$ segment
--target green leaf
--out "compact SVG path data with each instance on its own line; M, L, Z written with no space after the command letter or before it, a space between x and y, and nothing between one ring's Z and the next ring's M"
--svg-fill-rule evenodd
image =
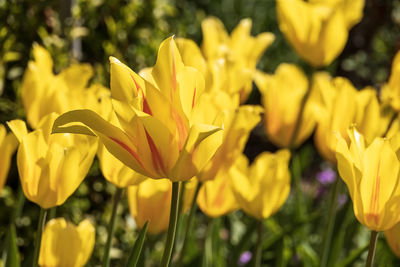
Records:
M146 235L148 225L148 221L147 220L139 234L138 238L137 238L133 247L130 255L127 262L126 267L135 267L141 254L141 252L144 242Z
M8 244L7 247L7 254L5 263L5 267L19 267L20 265L20 261L18 249L16 239L17 239L16 234L15 226L12 224L7 235Z

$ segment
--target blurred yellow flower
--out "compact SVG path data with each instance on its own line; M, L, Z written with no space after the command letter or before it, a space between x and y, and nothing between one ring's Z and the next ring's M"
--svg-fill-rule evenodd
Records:
M49 221L46 225L43 231L39 257L39 266L44 267L83 267L89 259L93 250L95 242L95 229L91 223L87 220L82 221L77 227L70 222L66 222L64 218L57 218Z
M349 146L345 139L337 132L338 142L336 152L339 173L348 188L353 204L354 212L356 217L360 223L375 231L384 231L391 228L400 221L400 214L395 212L400 206L400 194L399 179L400 163L397 156L400 146L400 135L398 134L391 139L375 138L371 144L366 147L364 137L352 127L348 132L350 140Z
M96 109L98 105L98 95L110 91L97 84L87 87L89 81L93 74L93 70L89 64L74 64L64 69L57 75L53 73L53 61L48 51L44 48L38 45L33 45L33 52L34 60L29 62L23 78L21 89L22 102L26 113L28 123L32 128L36 129L40 120L46 115L55 112L60 114L73 109L83 108Z
M209 17L202 21L203 42L201 51L193 41L186 39L177 39L178 47L182 55L183 62L187 65L195 67L204 75L206 82L206 90L222 90L226 92L230 95L239 95L242 103L246 101L251 91L254 72L258 61L263 53L270 45L274 40L274 34L265 32L260 34L255 37L251 36L251 31L252 23L251 19L243 19L229 36L220 20L214 17Z
M202 212L204 212L207 216L212 217L219 217L227 214L239 208L238 204L234 196L232 189L231 178L229 175L228 170L223 169L222 171L217 172L216 176L212 180L208 180L201 185L198 195L197 199L197 203Z
M318 122L315 135L315 144L320 154L326 159L332 162L336 162L335 153L337 140L335 136L334 132L338 132L347 139L346 132L350 125L355 124L357 129L364 135L368 142L381 135L385 129L381 120L380 109L375 89L369 88L357 91L348 79L337 77L333 79L326 73L318 73L314 75L313 84L315 91L319 96L319 100L315 100L319 103L319 109L316 113L318 116Z
M288 165L290 158L290 152L287 150L280 150L276 153L264 152L258 156L250 166L247 158L243 154L238 158L234 166L230 169L230 173L234 195L241 209L248 214L260 220L267 218L279 210L286 200L290 192L290 173Z
M75 110L62 115L55 121L53 132L67 132L91 135L97 135L108 150L112 154L126 165L136 171L152 178L168 178L174 182L188 180L197 174L213 156L215 152L221 144L223 132L220 125L206 124L202 121L197 120L196 113L206 112L205 107L197 105L204 90L204 80L201 73L191 67L184 66L173 38L167 38L160 46L156 64L151 70L151 77L150 81L145 80L115 58L111 58L111 91L114 111L117 115L121 127L116 127L89 110Z
M260 114L263 110L261 107L257 106L244 105L233 111L227 114L224 124L225 127L222 145L220 146L215 155L200 173L196 177L203 182L215 178L218 172L228 170L235 160L243 151L251 131L260 121Z
M314 129L316 123L314 93L310 92L303 111L302 117L297 134L294 132L300 116L301 107L308 90L309 84L308 80L304 73L295 65L283 63L279 65L274 75L267 74L260 72L256 72L255 81L262 95L262 100L265 110L264 122L266 131L269 139L276 145L282 147L299 146L309 137ZM297 136L293 137L294 133Z
M312 65L316 67L329 65L342 51L347 41L349 30L361 20L363 14L364 0L313 0L309 1L299 0L277 0L277 12L279 27L296 52L305 60Z
M8 174L11 162L11 159L18 144L18 142L13 133L8 133L8 135L6 129L4 125L0 124L0 154L2 158L1 157L0 164L0 192L1 192L5 184Z
M397 52L394 59L392 63L391 74L388 83L384 84L382 87L381 94L381 98L383 103L391 106L395 111L399 112L400 110L400 52Z
M170 181L166 179L160 179L156 180L152 179L148 179L135 186L129 186L127 193L130 212L140 230L143 227L146 221L149 221L147 232L151 234L158 234L168 230L171 202L172 190L172 186ZM194 197L197 183L196 179L192 179L184 183L185 186L184 191L182 211L184 213L189 209Z
M17 154L17 165L22 187L25 195L28 199L46 209L63 204L70 195L74 192L84 179L91 165L97 149L95 138L80 135L62 134L51 134L52 125L58 114L51 113L43 118L35 131L28 133L25 122L18 120L9 121L8 124L20 143Z
M384 235L389 246L393 253L399 258L400 258L400 223L399 223L395 225L395 226L384 232Z

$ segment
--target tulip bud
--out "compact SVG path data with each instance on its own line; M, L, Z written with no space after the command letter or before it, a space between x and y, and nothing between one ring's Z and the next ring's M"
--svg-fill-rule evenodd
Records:
M171 205L172 185L170 181L166 179L160 179L156 180L152 179L146 179L146 180L135 186L128 187L128 201L130 212L140 230L144 226L145 222L149 221L148 227L147 231L151 234L160 234L168 229ZM197 184L196 179L192 179L189 181L185 182L185 188L184 188L182 212L186 212L189 208L193 200Z
M384 232L384 235L389 246L393 253L399 258L400 258L400 223L399 223L395 225L395 226Z
M46 209L63 204L70 195L74 192L84 179L91 165L96 152L97 144L96 139L87 136L66 134L59 134L51 135L51 128L55 119L59 115L52 113L43 118L35 131L29 133L24 121L14 120L7 123L20 143L17 154L17 163L21 184L25 195L28 199Z
M341 53L347 41L349 30L361 20L364 4L364 0L315 1L291 0L277 0L277 12L279 27L282 32L299 56L315 67L328 66Z
M5 184L9 170L12 156L18 144L18 142L14 135L11 133L7 134L6 127L5 129L4 125L0 124L0 156L1 154L2 158L0 161L0 192L1 192Z
M270 217L273 214L283 205L289 194L290 190L290 174L288 166L291 153L287 150L281 150L273 154L268 152L261 153L250 166L246 157L243 155L237 159L234 166L230 170L230 174L232 182L234 195L241 209L248 214L260 220Z
M87 220L82 221L77 227L70 222L66 222L64 218L57 218L49 221L46 225L43 231L39 257L39 265L42 267L83 267L89 259L93 250L95 242L95 229L91 223Z
M262 95L262 102L265 109L264 122L267 135L270 141L276 145L282 147L288 147L292 145L297 146L301 145L311 134L316 124L315 111L315 105L313 101L314 94L310 92L302 111L303 102L308 90L309 84L308 80L304 73L295 65L283 63L279 65L274 75L272 75L256 72L255 81ZM303 112L301 121L297 132L295 132L300 116L300 112Z
M366 147L364 137L352 127L348 133L350 141L349 145L341 135L337 133L338 142L336 152L339 174L347 186L353 203L354 212L356 217L360 223L375 231L385 231L391 228L400 221L400 214L392 211L400 206L400 197L399 178L400 164L397 156L400 146L400 135L398 134L390 139L379 138L375 138L370 145Z

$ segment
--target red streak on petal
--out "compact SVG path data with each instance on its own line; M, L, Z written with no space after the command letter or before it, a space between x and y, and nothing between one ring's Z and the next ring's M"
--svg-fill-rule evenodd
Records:
M193 109L195 102L196 92L196 88L195 86L194 90L192 102L192 109Z
M132 150L129 146L120 140L119 139L108 136L109 138L118 144L132 155L136 160L138 162L140 166L144 168L144 166L141 161L136 152Z
M142 93L143 101L143 112L144 112L152 116L152 113L147 100L143 90L140 86L136 81L132 75L131 77L135 85L138 90L138 95L140 91L141 95Z
M162 172L163 174L167 173L165 171L165 166L164 166L162 158L153 140L146 130L145 131L147 139L151 152L151 154L153 162L154 165L157 170Z
M181 151L186 141L188 135L188 131L185 126L183 120L176 110L173 107L172 110L172 114L174 121L175 119L178 135L178 142L179 150Z

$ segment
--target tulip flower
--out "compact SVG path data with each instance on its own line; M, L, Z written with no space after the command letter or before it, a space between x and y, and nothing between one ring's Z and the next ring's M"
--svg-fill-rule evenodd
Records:
M262 100L265 110L265 115L264 119L266 132L271 142L281 147L299 146L310 136L316 124L315 111L315 107L313 97L313 93L310 94L302 111L302 103L307 93L309 85L308 80L304 73L295 65L283 63L279 65L274 75L265 74L261 72L257 72L255 79L256 84L262 95ZM296 135L295 130L300 116L300 112L304 112Z
M33 202L46 209L63 204L70 195L74 192L84 179L91 165L96 152L96 139L85 136L66 134L59 134L51 135L51 127L58 114L52 113L43 118L38 125L37 130L29 133L24 121L14 120L7 123L20 143L18 148L17 157L17 165L21 183L25 196Z
M224 169L218 172L215 178L211 180L208 180L201 185L198 195L197 200L197 204L202 212L203 212L208 216L213 218L222 216L227 214L239 208L238 204L234 196L230 177L227 171Z
M2 191L6 181L10 166L12 156L18 144L18 142L14 135L11 133L7 133L6 129L4 125L0 124L0 154L2 155L2 159L0 162L0 191Z
M400 76L400 52L397 52L393 61L391 70L391 74L388 83L382 86L381 95L382 102L386 104L391 106L395 111L399 112L400 110Z
M392 252L399 258L400 258L400 223L399 223L395 225L395 226L384 232L384 235L389 246Z
M400 205L400 188L398 187L400 166L399 160L397 156L400 146L400 135L395 135L392 139L379 138L375 138L369 146L366 146L364 137L354 127L349 130L348 134L350 141L348 145L345 139L337 132L338 141L336 151L339 174L347 186L352 200L355 215L359 222L374 231L385 231L391 228L400 221L400 214L392 211L397 210Z
M274 40L274 34L265 32L260 34L255 37L251 36L252 21L249 19L243 19L229 36L220 20L214 17L210 17L202 21L202 30L203 34L202 53L193 41L185 39L178 39L178 47L182 55L184 64L197 68L205 77L207 90L222 90L231 95L240 94L240 99L242 103L246 101L251 91L254 72L258 61L263 53Z
M222 144L215 155L200 173L196 177L202 182L216 178L218 172L223 172L230 168L235 160L243 151L251 131L260 121L260 114L263 110L260 106L241 106L235 111L228 113L226 118L224 121L225 129Z
M28 123L32 128L36 129L40 120L46 115L55 112L60 114L73 109L84 108L95 109L98 105L99 94L103 94L108 90L97 84L87 87L88 82L93 75L93 70L89 64L73 64L69 67L63 70L57 75L53 73L53 62L51 57L46 49L38 45L33 45L33 52L34 60L29 62L23 78L21 93L22 101L26 114Z
M204 80L200 72L193 68L184 66L173 38L169 38L161 44L156 64L151 71L151 81L142 78L125 65L115 58L111 58L111 89L113 108L117 115L121 127L114 126L90 110L75 110L62 115L55 121L53 132L67 132L98 136L109 152L130 168L146 176L157 179L168 178L174 182L188 180L197 174L213 156L221 143L222 137L221 125L206 124L202 121L197 120L196 114L206 112L205 107L197 105L204 90Z
M149 221L147 232L154 235L167 231L168 227L171 205L172 186L168 179L160 179L156 180L152 179L148 179L135 186L128 187L128 201L130 212L140 230L144 226L145 222ZM191 179L185 183L182 212L186 212L189 208L194 196L197 183L195 179Z
M338 132L347 139L345 134L348 128L354 123L357 129L366 137L368 142L372 141L375 137L380 136L385 128L380 119L380 109L375 90L370 88L357 91L347 79L339 77L333 79L325 73L317 73L314 77L313 85L315 89L316 94L319 94L319 100L316 100L320 106L317 112L318 116L317 119L318 121L315 136L315 144L320 154L326 159L332 162L336 162L335 152L337 141L334 132Z
M328 65L337 58L342 51L347 41L349 30L362 19L364 4L364 0L344 0L332 1L328 0L316 1L292 0L277 0L277 12L279 28L298 54L302 58L315 67L319 67Z
M95 244L95 229L91 223L87 220L82 221L77 227L63 218L57 218L49 221L46 225L42 236L42 240L40 249L39 264L42 267L84 267L91 255Z
M243 155L237 159L234 166L230 169L230 173L234 195L241 209L248 214L260 220L270 217L273 214L283 205L289 194L290 190L290 174L288 166L291 153L287 150L281 150L275 153L264 152L258 156L250 166L247 158Z

